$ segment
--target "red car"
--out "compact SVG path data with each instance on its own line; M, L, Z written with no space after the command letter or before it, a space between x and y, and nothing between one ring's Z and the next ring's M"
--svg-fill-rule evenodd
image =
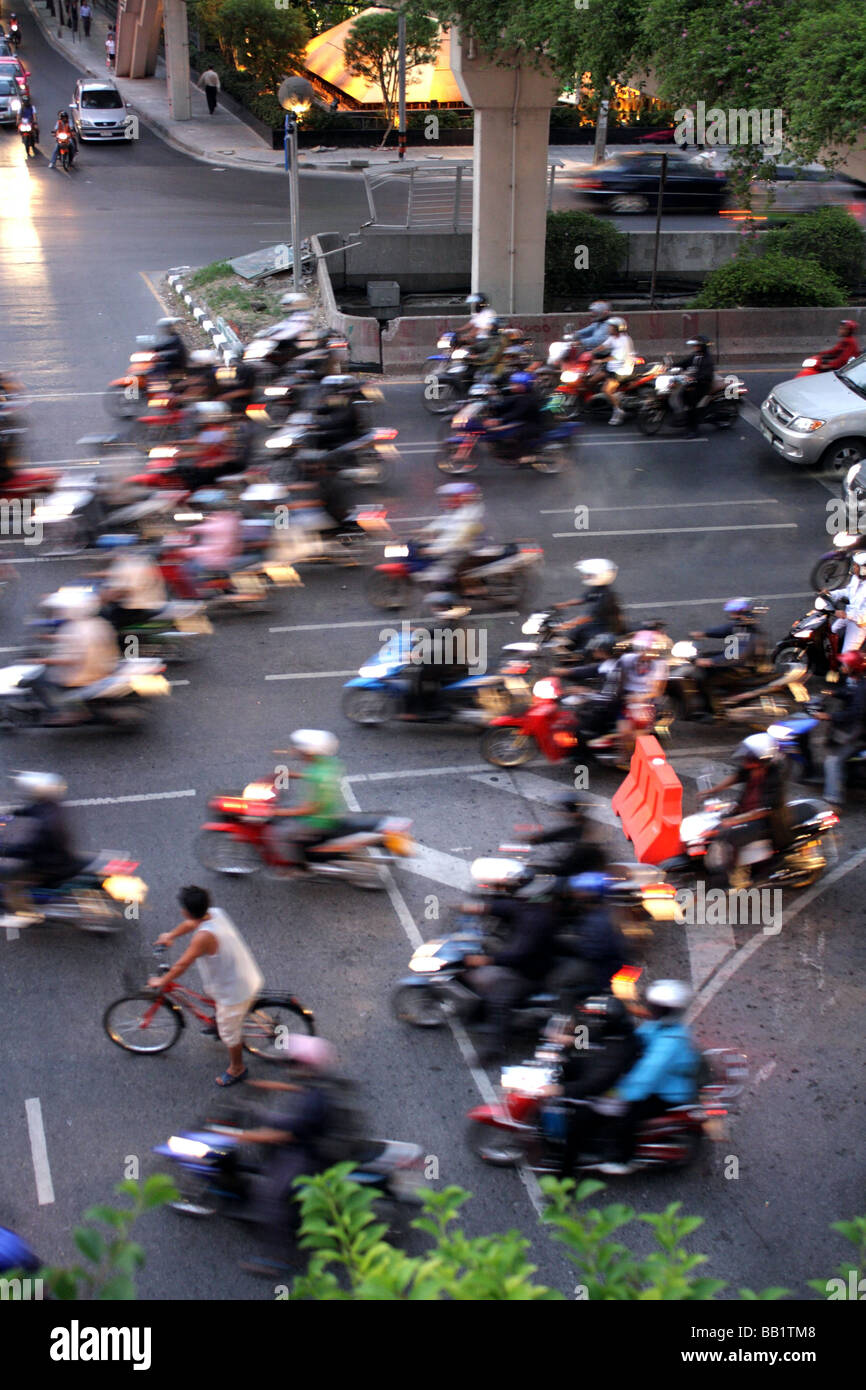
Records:
M13 76L17 84L22 97L30 97L29 81L30 71L26 69L20 59L15 56L0 56L0 75Z

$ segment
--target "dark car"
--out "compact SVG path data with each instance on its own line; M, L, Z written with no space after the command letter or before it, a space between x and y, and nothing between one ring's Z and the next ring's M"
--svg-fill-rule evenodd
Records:
M641 213L656 207L657 203L663 155L648 151L616 157L572 180L572 187L596 210L605 210L616 214ZM678 152L665 154L667 165L663 198L663 210L674 211L697 208L717 212L723 205L727 190L727 176L724 171L706 167L692 158Z

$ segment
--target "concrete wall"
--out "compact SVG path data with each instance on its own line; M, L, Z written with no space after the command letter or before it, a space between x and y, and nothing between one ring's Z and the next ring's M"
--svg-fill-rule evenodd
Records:
M733 258L741 243L741 232L733 230L714 231L661 231L659 238L658 277L663 278L685 279L701 282L709 272ZM646 276L652 274L655 237L654 231L627 232L628 246L624 274Z
M349 360L355 367L373 371L382 370L380 335L378 321L374 318L345 314L340 311L334 296L332 273L339 285L343 278L342 263L347 253L337 252L329 257L324 254L343 245L343 236L335 233L324 233L310 239L317 266L317 277L323 311L331 328L337 333L345 336L349 344Z

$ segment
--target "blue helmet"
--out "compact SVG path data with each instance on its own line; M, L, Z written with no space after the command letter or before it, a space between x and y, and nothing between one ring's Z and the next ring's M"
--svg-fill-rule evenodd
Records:
M0 1226L0 1270L5 1271L20 1269L31 1272L39 1269L42 1263L23 1239L7 1228Z
M529 388L533 385L534 378L531 373L524 371L516 371L509 377L508 386L513 387L517 386Z
M731 599L724 604L724 612L731 615L744 616L751 616L755 610L755 605L752 599L743 597Z
M567 882L568 891L572 896L583 897L600 897L604 895L609 881L608 876L601 872L584 872L586 873L570 877Z

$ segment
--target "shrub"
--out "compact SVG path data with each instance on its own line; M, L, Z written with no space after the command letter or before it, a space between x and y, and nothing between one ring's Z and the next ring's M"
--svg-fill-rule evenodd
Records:
M766 250L813 262L832 275L850 291L862 283L866 269L866 234L854 217L843 208L836 206L828 206L797 217L782 229L770 231L763 240Z
M545 301L566 298L588 301L614 278L626 258L627 237L607 222L591 214L582 212L554 212L548 214L545 255Z
M764 254L748 253L737 257L709 274L698 296L691 301L691 308L717 308L789 306L794 307L842 307L846 302L846 296L838 280L814 261L804 261L771 249Z

